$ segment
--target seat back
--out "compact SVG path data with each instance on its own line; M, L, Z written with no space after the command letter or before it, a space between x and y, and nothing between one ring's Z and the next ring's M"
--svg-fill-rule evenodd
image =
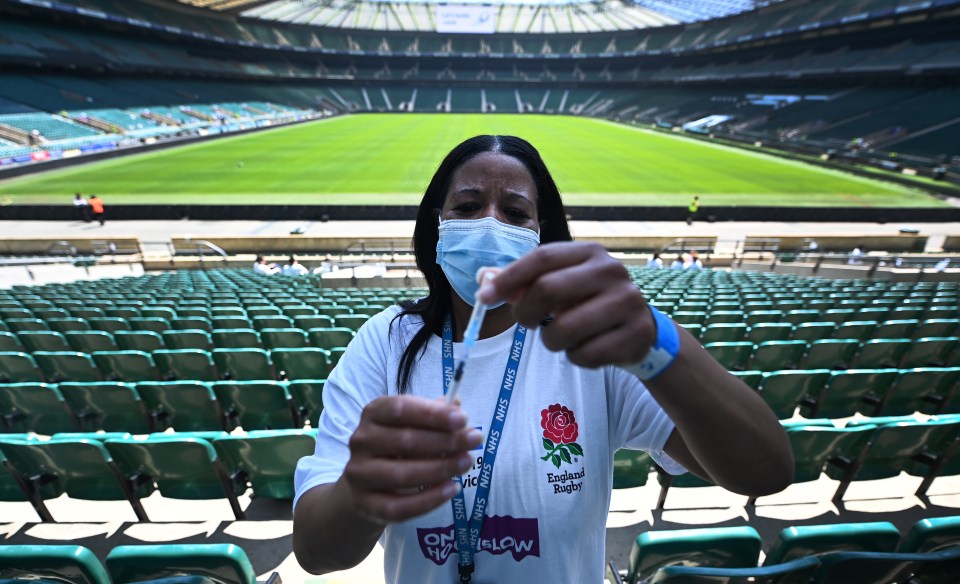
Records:
M256 574L245 552L238 546L231 544L168 544L154 545L117 546L108 554L105 563L110 575L115 583L131 583L183 575L200 576L208 578L216 584L256 584Z
M111 584L111 580L106 570L94 553L84 546L68 545L2 545L0 549L0 578L9 579L25 578L30 579L43 578L58 582L69 582L73 584Z
M260 381L221 381L213 384L213 389L228 424L228 430L240 425L245 431L290 428L297 428L299 418L285 383L269 380Z
M141 434L153 431L153 426L142 401L133 384L114 382L63 382L58 388L75 416L81 429L88 431L126 432Z
M614 469L613 480L613 488L617 489L624 488L632 488L642 486L647 483L652 462L650 455L642 450L620 449L615 452L613 465Z
M960 515L951 517L944 517L923 519L914 524L900 542L897 552L922 553L937 551L950 547L960 545Z
M745 568L757 566L761 543L760 536L751 526L661 531L649 531L641 534L635 539L630 555L628 582L634 584L640 580L648 579L658 570L669 565L692 565L710 567Z
M225 429L222 411L210 384L197 381L167 381L165 382L140 382L136 387L157 430L172 428L178 432L220 430Z
M63 397L56 386L43 383L14 383L12 384L0 384L0 414L5 432L34 432L48 435L64 431L78 430L77 422L71 414Z
M763 565L773 565L802 557L842 551L894 552L900 537L898 529L891 522L870 522L868 523L854 523L787 527L781 531L773 542Z
M302 430L270 430L250 432L247 436L225 436L212 442L227 472L234 476L242 473L244 477L251 485L254 495L275 499L292 499L295 493L293 479L296 466L300 458L313 454L316 447L315 432Z

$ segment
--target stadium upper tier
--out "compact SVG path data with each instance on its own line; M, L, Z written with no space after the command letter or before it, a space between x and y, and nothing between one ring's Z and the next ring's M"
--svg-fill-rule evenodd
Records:
M172 34L189 38L191 43L203 41L246 47L262 46L291 53L346 54L352 55L457 56L535 57L541 55L575 58L592 55L609 56L673 54L748 43L783 35L803 34L840 25L894 17L960 4L960 0L940 0L918 4L909 0L863 0L848 3L829 0L790 0L763 6L746 17L742 15L683 25L670 26L592 29L545 17L528 22L498 22L493 34L459 34L455 31L439 32L436 26L427 27L378 28L376 18L355 18L348 22L329 22L315 19L307 23L283 21L268 22L261 18L230 18L201 11L191 11L134 1L104 0L64 0L55 4L38 3L32 0L9 0L12 5L18 4L55 13L69 13L89 20L118 22L168 36ZM37 55L34 51L17 49L25 60ZM307 4L290 2L290 6L303 6ZM393 4L376 4L383 9ZM0 41L0 45L17 44Z

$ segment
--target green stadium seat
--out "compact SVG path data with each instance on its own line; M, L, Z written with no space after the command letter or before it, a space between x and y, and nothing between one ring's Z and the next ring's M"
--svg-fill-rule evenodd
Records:
M0 332L0 352L24 352L25 349L15 334L8 332Z
M853 319L856 314L855 310L847 308L836 308L832 309L828 309L822 313L822 315L816 320L821 321L832 322L838 325Z
M246 380L271 380L276 379L272 361L268 352L262 349L218 349L213 350L213 356L224 379L241 381Z
M918 339L926 337L948 337L955 336L960 327L960 319L952 318L931 318L933 319L922 320L913 331L913 338Z
M141 311L141 317L146 318L161 318L168 321L176 317L176 312L173 308L162 306L146 306Z
M298 349L278 349L271 351L270 355L280 377L286 380L317 379L317 378L326 379L331 369L328 352L322 349L313 347Z
M111 456L101 441L86 439L59 439L43 442L0 442L0 448L7 459L22 476L28 479L25 483L31 495L30 499L38 513L49 515L42 502L65 494L74 499L105 501L116 500L127 500L131 505L138 520L148 520L137 498L148 495L154 490L150 484L129 485L120 480Z
M910 347L911 343L909 339L903 338L899 339L872 339L863 342L851 366L861 369L883 367L897 367L903 356Z
M42 371L45 379L49 382L56 383L63 381L101 381L102 375L89 354L69 351L38 351L33 353L34 358Z
M272 316L252 316L251 321L253 328L259 331L270 328L293 328L293 321L288 317L280 315L274 315Z
M153 431L153 424L142 401L133 384L113 382L64 382L57 387L77 420L78 426L85 431L126 432L134 434L145 434Z
M71 331L64 335L69 345L71 350L89 354L98 351L102 351L119 350L112 335L104 331Z
M817 370L785 370L763 373L763 380L760 387L760 395L780 420L792 417L802 400L810 395L818 396L830 377L830 371L825 369Z
M170 329L181 331L192 330L199 330L209 332L213 331L213 324L211 323L209 318L205 318L201 316L191 316L187 317L170 318Z
M72 350L64 335L51 331L23 331L17 335L24 347L31 353L38 351L69 351Z
M140 330L135 331L119 331L114 334L114 339L118 346L119 350L128 350L139 351L147 353L152 353L153 351L167 348L160 334L152 331Z
M263 349L263 345L259 333L251 328L239 328L235 329L214 329L213 333L213 340L214 344L217 349Z
M793 329L793 325L786 323L781 323L771 322L769 323L758 323L749 327L745 340L754 344L757 344L768 341L774 341L787 340Z
M738 378L751 388L755 390L759 390L763 377L763 372L754 370L747 370L743 371L730 371L731 374Z
M160 370L162 378L166 380L181 380L216 381L219 377L210 352L194 349L185 349L177 350L170 349L154 351L152 355Z
M837 428L828 422L822 423L815 419L793 424L784 424L794 457L794 484L809 482L819 480L825 468L834 467L841 473L849 470L861 454L872 436L875 426L870 425L842 428ZM751 498L747 505L755 505L757 498Z
M210 384L196 381L165 381L163 382L141 382L136 385L137 391L146 406L147 412L157 430L172 428L178 432L209 431L225 429L222 411Z
M812 581L812 576L821 563L816 556L808 556L771 566L762 566L743 568L721 568L677 565L667 566L657 571L650 584L725 584L761 582L765 584L805 584Z
M930 366L935 367L948 365L951 355L960 345L960 340L956 337L927 337L914 339L900 359L900 367L904 368L925 367Z
M789 338L793 340L801 340L810 343L821 340L833 338L832 337L836 328L836 324L831 322L814 321L797 324Z
M139 309L127 306L129 307L118 307L106 309L105 314L106 317L119 318L124 320L140 317L141 314Z
M820 584L846 584L852 582L888 582L903 581L904 575L911 575L910 582L948 583L954 581L956 573L960 573L960 546L926 554L870 552L836 552L820 556L820 566L815 570L811 581Z
M373 316L372 314L360 313L353 313L351 314L340 314L334 315L335 326L349 328L355 331L359 330L362 325Z
M690 335L695 338L699 338L701 334L702 330L702 326L698 324L693 324L687 323L677 325L688 331Z
M116 584L149 582L177 584L189 584L194 582L170 581L174 577L196 578L196 584L257 584L256 573L243 549L233 544L166 544L162 545L139 545L117 546L107 556L105 563L111 577ZM265 584L274 584L280 581L274 572Z
M162 335L164 343L169 349L174 350L194 349L205 351L210 351L215 347L210 333L204 330L198 329L191 329L171 330L164 331Z
M108 440L104 443L125 478L130 485L154 482L163 497L194 500L227 499L237 519L244 520L244 514L236 497L246 489L231 481L209 441L200 438L158 434L154 434L140 440Z
M877 426L865 451L855 465L851 465L846 469L826 469L829 476L840 481L840 485L833 497L834 502L840 502L851 482L855 480L859 481L895 477L905 470L912 475L923 476L936 459L931 453L942 444L952 442L960 431L960 420L954 419L921 422L911 419L902 420ZM855 420L846 425L851 426L861 423ZM923 465L923 470L917 469L914 463ZM929 460L930 464L920 462Z
M328 354L329 352L328 358L330 363L331 371L338 364L340 359L344 354L347 350L347 347L336 347L329 349Z
M299 306L287 306L283 307L282 312L283 315L294 319L299 316L314 316L319 314L316 308L306 305L301 305Z
M708 327L714 324L727 323L740 324L745 322L745 314L740 310L713 310L707 314L705 323Z
M878 325L877 321L848 321L839 324L834 334L834 338L841 339L854 339L862 342L871 338Z
M744 369L749 358L753 350L753 344L748 342L715 342L705 344L704 347L707 352L722 365L727 369L731 371Z
M151 355L142 351L123 350L121 351L113 351L95 352L92 356L97 366L103 374L105 380L125 382L154 381L160 379L160 373Z
M614 460L613 489L641 487L647 483L653 462L649 454L642 450L620 449L615 452Z
M163 318L155 317L142 317L138 318L132 318L128 320L131 330L138 331L149 331L161 334L165 331L171 328L168 320Z
M784 315L782 322L785 322L795 326L804 323L816 321L820 318L820 311L811 309L796 309L794 310L788 310Z
M72 308L69 312L74 317L88 320L96 318L101 318L105 316L103 309L96 307L83 307L79 308Z
M237 315L223 316L213 316L211 319L211 325L214 331L218 329L248 329L252 327L250 320L245 316Z
M747 325L743 323L719 323L717 324L709 324L702 330L700 341L703 345L720 342L739 342L743 340L747 330Z
M301 420L308 420L313 428L317 428L319 417L323 409L322 394L323 388L325 383L325 379L302 379L288 382L288 390L293 398L298 411L298 418Z
M228 424L227 429L231 430L241 426L245 431L295 428L301 425L297 409L291 396L283 382L265 381L221 381L213 384L213 389Z
M256 307L248 307L246 310L248 317L252 319L256 317L269 316L278 316L282 315L281 310L275 306L258 306Z
M673 565L737 568L755 567L758 561L761 544L760 536L753 527L720 527L663 531L648 531L637 536L631 549L627 580L628 584L646 581L662 568Z
M209 320L211 317L211 311L205 307L187 305L180 307L177 311L177 318L201 318Z
M336 347L346 347L351 342L355 335L354 331L345 327L327 327L323 328L313 328L308 331L309 336L312 346L330 350Z
M887 339L910 338L920 322L914 319L903 319L901 320L887 320L880 323L872 336L873 339Z
M50 435L59 432L77 430L78 426L61 394L56 386L43 383L0 383L0 412L6 433L31 432Z
M247 314L245 310L240 306L231 304L232 305L212 306L210 311L211 315L211 318L226 317L241 317L246 318Z
M807 348L807 342L796 340L786 340L784 341L770 341L759 343L755 348L748 364L749 368L763 371L775 371L785 369L797 368Z
M303 348L309 346L310 343L306 332L298 328L268 328L260 330L260 335L266 349L291 348Z
M671 318L678 324L682 325L687 324L693 324L702 325L706 319L706 312L702 311L677 311L672 314Z
M5 320L6 325L12 332L19 333L31 331L49 331L50 329L44 321L34 318L13 318Z
M747 326L753 326L765 322L781 322L783 319L783 310L752 310L746 314L743 322L747 322Z
M44 584L68 582L72 584L112 584L110 577L98 558L92 551L83 546L45 544L41 545L0 545L0 581L12 583L29 581Z
M123 318L111 317L96 317L87 319L91 329L104 331L113 334L120 331L132 330L129 322Z
M925 553L939 551L951 547L960 545L960 516L921 519L915 523L901 540L897 548L897 552L912 553Z
M0 352L0 383L37 382L43 381L43 376L42 372L31 355L21 352Z
M948 368L923 368L901 369L893 385L884 397L879 413L886 416L910 415L916 412L935 413L940 411L960 380L960 367Z
M6 320L13 319L32 319L37 318L33 311L22 307L4 307L0 309L0 319Z
M860 342L853 339L826 339L811 342L805 355L800 362L800 367L808 369L844 369L848 367L860 347Z
M308 331L314 328L330 328L334 327L333 317L316 314L318 315L306 316L298 316L293 318L295 328L296 327Z
M853 523L822 525L809 525L790 527L781 531L773 542L763 565L773 565L804 557L844 551L894 552L901 536L898 530L890 521L877 522Z
M246 436L225 436L214 440L213 444L221 460L231 477L250 483L254 496L276 499L292 499L294 495L293 484L294 472L299 459L314 453L316 445L314 431L295 430L273 430L249 432Z
M854 369L842 371L831 371L830 379L817 395L812 395L802 402L803 406L810 408L809 415L830 418L846 417L858 412L868 416L876 414L880 405L899 374L897 369Z
M49 329L62 334L72 331L82 331L91 330L91 326L86 320L78 318L57 318L47 320L46 323L49 327Z

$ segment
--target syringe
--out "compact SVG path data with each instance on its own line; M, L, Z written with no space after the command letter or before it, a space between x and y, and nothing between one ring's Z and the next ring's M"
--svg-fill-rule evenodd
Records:
M460 384L463 376L464 366L472 348L478 340L483 319L487 310L488 306L475 298L474 306L463 335L460 360L455 369L452 383L447 395L447 403L454 403L458 397ZM498 270L487 268L481 268L478 273L478 278L481 288L494 277Z

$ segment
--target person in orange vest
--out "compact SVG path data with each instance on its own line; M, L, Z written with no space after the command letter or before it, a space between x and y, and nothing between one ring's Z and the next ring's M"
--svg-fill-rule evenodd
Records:
M103 201L95 193L89 197L89 205L92 212L93 220L98 221L102 227L105 223L105 213Z

